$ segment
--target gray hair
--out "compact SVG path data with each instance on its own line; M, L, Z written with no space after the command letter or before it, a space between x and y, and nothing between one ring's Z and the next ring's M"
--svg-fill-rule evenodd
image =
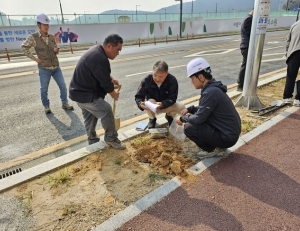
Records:
M105 39L103 43L104 46L109 44L109 43L113 45L113 46L117 46L119 43L123 44L123 40L122 37L121 37L117 34L112 34L108 35Z
M157 61L153 66L153 72L168 72L168 64L166 62L162 61Z

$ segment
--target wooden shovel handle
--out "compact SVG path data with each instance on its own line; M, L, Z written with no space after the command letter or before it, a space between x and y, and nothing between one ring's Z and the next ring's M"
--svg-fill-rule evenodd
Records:
M114 100L113 105L113 114L115 118L116 106L116 100ZM114 89L117 89L117 92L119 92L122 86L121 83L120 85L116 85L115 84Z

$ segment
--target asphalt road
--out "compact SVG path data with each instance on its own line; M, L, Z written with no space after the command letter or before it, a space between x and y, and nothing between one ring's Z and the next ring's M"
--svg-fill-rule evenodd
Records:
M31 66L31 61L23 57L18 57L11 61L11 65L21 65L28 63L31 73L19 72L23 69L6 70L6 74L0 74L0 163L7 161L86 134L80 109L75 102L69 101L74 107L75 111L64 111L61 107L58 88L53 80L50 82L49 93L50 105L53 113L45 115L40 99L38 75L34 71L37 67ZM140 47L136 46L124 47L120 54L111 64L113 77L119 80L122 85L121 95L117 105L117 115L122 121L144 114L135 106L134 95L142 78L151 72L153 64L158 60L165 60L169 66L169 72L177 77L179 84L179 101L198 95L199 91L195 90L186 75L185 64L194 57L201 56L207 59L211 66L213 76L217 79L228 85L236 82L242 57L239 48L239 35L207 38L195 40L144 45ZM285 53L285 38L288 31L267 32L260 72L262 74L286 67L285 60L281 58ZM61 64L67 85L69 84L75 65L80 55L84 52L78 51L73 54L67 53L59 55ZM0 66L6 67L8 62L4 59L0 59ZM109 95L106 100L113 103ZM102 128L99 121L98 129ZM14 72L20 73L9 76Z

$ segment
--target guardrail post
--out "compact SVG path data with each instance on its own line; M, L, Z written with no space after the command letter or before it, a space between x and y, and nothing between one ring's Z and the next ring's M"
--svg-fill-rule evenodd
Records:
M141 46L140 42L140 38L139 38L138 42L139 48Z
M166 43L168 43L167 34L166 36Z
M187 41L189 39L188 36L188 32L187 35Z
M154 35L154 45L156 45L156 39Z
M192 39L194 39L194 34L192 32Z
M73 49L70 41L70 50L73 55Z
M10 61L10 57L8 52L6 47L5 49L8 61Z

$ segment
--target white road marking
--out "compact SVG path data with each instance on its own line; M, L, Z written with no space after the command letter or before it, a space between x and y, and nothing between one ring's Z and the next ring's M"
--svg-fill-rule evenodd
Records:
M191 57L206 56L214 55L225 54L233 51L238 50L238 48L234 48L232 49L221 49L217 50L203 51L195 53L190 55L184 56L186 58ZM216 51L220 51L221 52L216 52ZM212 53L213 52L215 53Z
M263 56L269 56L278 55L282 55L287 54L285 52L283 53L277 53L267 54L263 54Z
M138 76L136 75L148 74L152 72L151 70L149 71L137 73L126 75L125 76L125 77ZM169 69L173 69L182 67L186 67L186 65L181 65L177 66L169 67Z
M285 60L285 58L281 57L283 58L272 59L266 60L262 60L262 62L269 62L276 61Z
M263 49L265 50L269 50L285 47L283 46L276 46L278 47L274 47Z

